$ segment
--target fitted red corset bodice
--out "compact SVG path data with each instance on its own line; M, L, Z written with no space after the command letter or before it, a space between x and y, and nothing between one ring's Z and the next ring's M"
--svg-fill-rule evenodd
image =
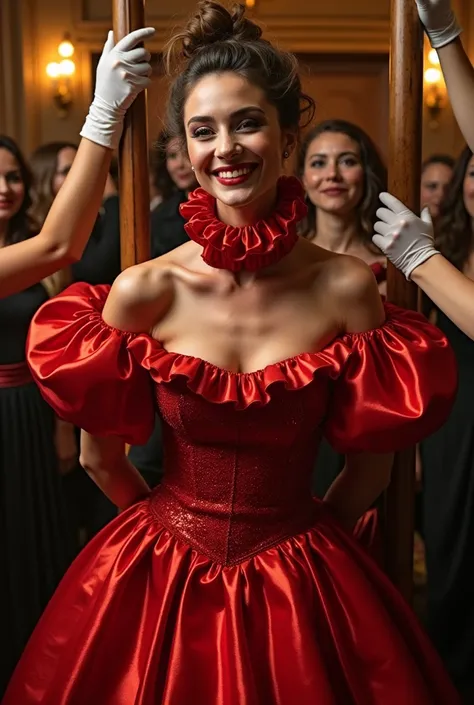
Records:
M280 386L266 407L251 407L243 414L230 405L216 405L177 385L156 385L157 402L162 416L165 454L165 478L163 484L152 494L151 505L159 520L204 554L225 565L239 562L262 549L311 526L315 521L317 506L311 497L310 480L319 435L317 431L327 403L328 384L320 381L290 395Z

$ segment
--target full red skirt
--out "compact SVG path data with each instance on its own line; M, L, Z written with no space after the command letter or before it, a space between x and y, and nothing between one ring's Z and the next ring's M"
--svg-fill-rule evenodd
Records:
M411 610L362 548L322 510L315 526L234 566L220 566L180 540L160 524L146 499L120 515L87 545L68 572L42 618L11 681L2 705L327 705L456 705L458 697Z

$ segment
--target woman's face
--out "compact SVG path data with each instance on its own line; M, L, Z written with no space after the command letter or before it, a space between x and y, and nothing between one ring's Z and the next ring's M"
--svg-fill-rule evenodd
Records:
M266 215L274 205L277 181L282 172L283 152L292 150L296 135L281 130L277 110L267 99L263 91L238 74L228 72L222 74L205 76L191 90L185 105L184 117L189 157L199 183L205 190L216 198L219 216L228 223L238 225Z
M183 148L181 147L179 139L175 138L170 140L166 146L166 166L170 177L178 189L184 191L191 191L196 185L196 179L189 160L188 156Z
M439 208L443 199L452 176L453 170L446 164L435 162L427 166L422 173L420 199L422 209L428 207L432 217L436 217L439 213Z
M469 214L471 218L474 218L474 155L470 160L467 167L464 180L463 187L463 194L465 207Z
M346 135L342 133L323 132L310 143L307 150L304 163L303 184L310 200L320 211L342 216L346 216L357 208L363 196L365 177L359 147L356 142Z
M10 151L4 148L0 148L0 222L6 223L19 212L25 197L25 187L21 173L20 165L16 159Z
M65 180L70 170L77 152L76 148L66 147L58 152L56 163L56 167L52 183L52 192L55 197Z

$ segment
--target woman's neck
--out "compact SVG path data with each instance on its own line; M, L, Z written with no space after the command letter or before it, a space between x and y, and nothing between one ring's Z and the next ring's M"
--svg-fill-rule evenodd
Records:
M346 217L324 212L318 210L316 214L316 224L315 231L310 239L323 248L336 253L345 254L356 248L360 249L364 244L362 240L359 223L352 212Z
M275 207L277 195L276 185L275 187L266 192L248 204L241 207L236 207L225 204L218 200L216 203L217 217L224 223L233 227L241 228L249 225L253 225L259 221L268 218L272 213Z

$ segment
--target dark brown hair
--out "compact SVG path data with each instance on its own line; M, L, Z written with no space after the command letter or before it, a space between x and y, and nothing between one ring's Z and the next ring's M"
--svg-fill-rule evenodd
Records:
M9 222L7 232L6 245L21 241L38 234L43 223L33 213L34 209L32 195L34 187L34 177L19 147L11 138L0 135L0 147L10 152L18 163L21 177L24 185L25 195L22 205L18 212ZM58 271L42 280L42 284L50 296L54 296L70 282L70 272L67 268Z
M43 144L35 150L31 156L30 161L32 171L34 179L33 200L32 214L36 221L42 224L44 222L54 200L55 196L53 192L53 182L57 166L59 153L63 150L69 148L77 151L77 145L71 142L63 142L57 141Z
M168 171L167 164L167 146L172 138L164 129L158 136L150 153L150 169L152 176L154 185L164 201L170 198L172 194L176 191L176 187Z
M296 57L290 53L281 51L262 38L262 29L244 16L245 10L244 5L234 5L231 11L211 0L200 0L195 13L190 19L184 29L171 39L165 52L165 62L169 70L173 63L173 58L178 50L184 65L182 72L176 77L171 87L167 116L169 136L185 139L185 132L183 115L185 103L191 89L204 76L214 73L232 72L242 76L263 90L268 101L277 109L281 128L298 130L303 114L307 125L314 115L314 101L302 92Z
M307 133L301 147L299 154L298 168L299 176L303 175L308 148L314 139L326 132L346 135L358 145L364 174L364 188L362 198L358 208L358 216L365 243L373 250L372 240L373 228L376 218L376 212L379 206L379 193L387 190L387 170L375 144L366 132L356 125L344 120L328 120L320 123ZM307 197L308 213L307 218L301 223L301 234L307 236L315 232L316 224L316 207Z
M28 238L35 234L38 230L37 224L32 219L29 212L32 204L31 196L31 192L33 181L33 176L19 147L15 141L6 135L0 135L0 148L9 152L14 158L18 164L21 179L24 186L25 195L21 206L19 210L10 220L7 227L5 245L13 244Z
M463 192L463 184L469 163L474 153L467 146L461 154L455 164L452 178L440 208L439 214L435 224L435 240L437 248L453 265L462 270L472 250L474 238L472 219L465 206Z
M428 167L434 164L441 164L451 169L454 169L455 163L455 159L449 155L445 154L433 154L423 161L421 169L422 174Z

